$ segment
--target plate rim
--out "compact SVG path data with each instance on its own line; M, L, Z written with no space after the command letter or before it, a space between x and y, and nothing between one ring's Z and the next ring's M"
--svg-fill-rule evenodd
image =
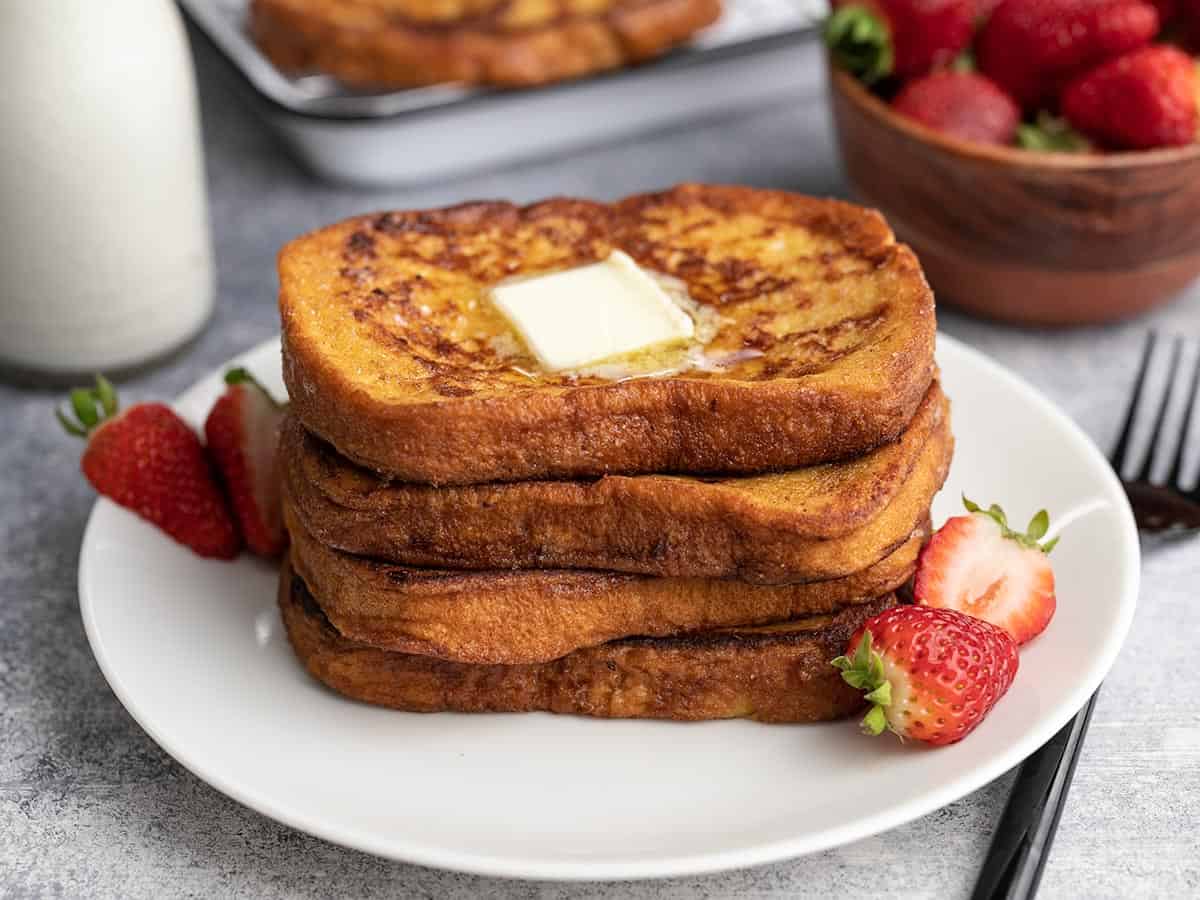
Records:
M88 576L94 556L89 550L97 524L97 510L112 502L100 496L92 507L81 541L78 580L80 612L90 649L111 690L134 721L164 752L199 779L239 803L279 823L337 845L390 860L478 876L539 881L611 881L704 875L791 860L866 839L931 813L983 787L1017 765L1054 736L1098 688L1114 664L1132 625L1140 590L1141 556L1136 524L1118 478L1092 439L1072 418L1028 381L964 342L938 332L938 350L962 354L985 375L999 380L1056 420L1073 438L1072 454L1088 456L1113 494L1124 501L1115 507L1122 534L1124 579L1118 590L1120 613L1086 678L1081 679L1058 709L984 764L937 789L814 834L773 841L735 849L679 855L650 860L557 861L528 857L483 855L460 850L426 846L408 839L382 838L353 827L316 820L224 775L165 737L140 712L104 646ZM174 401L176 406L186 403L231 365L247 364L280 345L278 335L261 342L200 377Z

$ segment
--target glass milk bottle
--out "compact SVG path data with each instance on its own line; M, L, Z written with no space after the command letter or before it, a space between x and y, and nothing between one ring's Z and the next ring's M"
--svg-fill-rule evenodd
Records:
M131 367L168 352L195 334L211 314L214 282L194 77L186 37L178 11L170 0L16 0L0 3L0 261L0 370L63 376Z

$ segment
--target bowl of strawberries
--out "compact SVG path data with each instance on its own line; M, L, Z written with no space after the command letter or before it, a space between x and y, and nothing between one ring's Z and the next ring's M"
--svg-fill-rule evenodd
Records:
M884 211L901 239L914 246L940 299L987 317L1028 324L1063 325L1105 322L1130 316L1170 299L1200 274L1200 0L835 0L825 31L829 51L831 104L846 174L861 200Z

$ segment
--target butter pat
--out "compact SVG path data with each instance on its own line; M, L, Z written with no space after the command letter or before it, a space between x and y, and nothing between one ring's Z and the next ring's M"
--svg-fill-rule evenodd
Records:
M696 331L692 319L653 278L625 253L615 249L605 261L495 286L491 293L493 301L545 369L555 371L579 368L595 362L625 356L655 346L689 341Z

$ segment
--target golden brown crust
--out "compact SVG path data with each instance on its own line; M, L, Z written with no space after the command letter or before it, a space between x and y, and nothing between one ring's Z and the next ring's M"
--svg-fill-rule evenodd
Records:
M842 652L851 635L867 619L895 603L892 596L847 608L838 614L755 631L711 632L674 638L632 638L578 651L551 662L517 666L464 664L374 648L345 639L328 622L300 579L285 565L281 574L279 605L290 642L303 665L319 682L352 699L408 711L511 712L539 711L616 718L655 718L693 721L745 717L765 722L817 722L848 716L862 707L861 693L849 688L828 661Z
M380 648L465 662L511 664L545 662L578 649L633 635L666 636L721 627L763 624L836 611L894 591L908 580L928 531L928 522L881 561L842 579L783 586L760 586L731 580L660 578L601 572L554 570L471 572L407 568L346 555L323 545L293 522L289 525L292 538L291 565L304 579L337 629L350 639Z
M785 568L795 541L842 537L864 526L895 498L916 466L934 429L947 417L948 402L935 383L901 439L854 460L773 474L735 478L646 475L608 476L597 481L553 481L444 487L387 482L345 460L325 443L305 432L294 418L285 423L280 453L284 475L297 517L318 540L346 552L410 565L469 569L590 568L646 574L787 579L799 575Z
M815 539L791 535L751 535L724 542L719 532L694 534L694 540L671 544L651 540L640 548L620 542L620 531L613 533L611 546L592 548L590 557L583 555L586 548L578 547L577 567L685 578L732 578L756 584L782 584L839 578L869 567L909 537L927 518L931 501L945 480L953 453L953 441L945 419L930 434L915 466L890 503L877 516L847 534L835 538ZM370 537L341 535L337 543L366 544ZM307 528L309 522L289 500L290 513ZM531 518L539 515L535 506L528 511ZM386 559L386 553L370 554Z
M504 203L479 203L439 210L385 214L348 220L295 240L279 254L285 371L295 413L308 429L363 466L406 481L449 484L645 473L754 473L848 458L896 438L908 424L933 379L934 301L911 250L896 243L879 214L839 202L741 187L684 185L661 193L637 196L609 205L561 198L521 208ZM618 382L560 373L529 376L533 361L490 340L498 329L510 334L484 295L503 278L575 265L605 257L614 248L624 249L642 265L683 280L696 302L715 309L723 322L707 350L731 362L724 369Z
M565 80L650 59L683 42L719 17L721 0L453 0L431 3L420 0L253 0L249 29L265 55L283 71L323 71L352 86L402 88L448 82L510 86L532 86Z

